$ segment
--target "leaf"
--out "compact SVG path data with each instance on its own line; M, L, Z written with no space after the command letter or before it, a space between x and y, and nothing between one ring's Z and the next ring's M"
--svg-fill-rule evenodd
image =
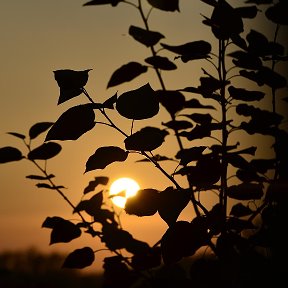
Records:
M32 126L29 131L29 135L30 139L34 139L42 133L49 129L54 123L52 122L39 122L41 123L37 123Z
M240 232L243 230L248 229L254 229L256 228L251 221L247 220L240 219L235 217L229 217L227 221L227 228L230 230L234 230L239 233Z
M143 151L151 151L161 146L164 141L165 136L169 134L166 130L162 130L158 128L152 127L144 127L139 131L129 136L124 140L125 144L125 148L128 150Z
M254 5L252 6L248 6L235 8L236 12L237 11L241 18L245 18L252 19L256 17L257 16L257 12L260 11L256 8L258 7Z
M236 9L235 9L229 4L224 0L219 2L218 3L214 8L210 21L210 25L212 29L214 36L218 39L224 40L228 40L231 36L239 34L244 31L243 30L243 23L241 18L239 14Z
M59 154L62 148L58 143L50 142L43 144L29 152L27 156L29 160L47 160L54 157L58 154Z
M162 122L161 124L168 128L175 130L183 130L188 128L192 128L193 126L193 124L192 123L188 121L178 120L171 120L171 121L164 123Z
M206 125L211 123L212 121L212 116L209 114L194 113L190 115L186 114L180 115L186 117L187 117L197 123L202 125ZM194 107L190 107L193 108L197 108L195 107L197 105L194 105L194 106Z
M83 248L74 250L74 251L67 256L64 262L62 267L65 268L74 268L81 269L91 265L94 261L95 260L95 256L93 250L89 247L85 247Z
M84 6L88 6L99 5L110 4L114 7L118 5L119 3L125 1L123 0L93 0L88 2L82 5Z
M142 74L146 72L147 72L147 66L145 66L137 62L129 62L129 63L122 66L115 71L112 75L108 83L107 88L113 87L121 84L125 82L128 82L132 80Z
M172 12L176 11L180 11L179 8L179 0L168 0L170 1L164 0L147 0L149 4L155 8L165 11L169 11Z
M127 214L139 216L141 217L146 216L150 216L154 215L157 211L158 209L159 191L154 189L140 189L135 196L134 196L127 198L125 205L125 211Z
M151 118L159 113L159 101L155 92L151 87L149 83L148 83L134 90L129 91L122 94L118 97L116 104L116 109L120 115L124 117L129 119L140 120Z
M176 221L178 217L183 210L188 204L190 200L189 194L185 190L181 190L175 189L172 187L167 187L164 191L160 192L159 197L158 195L159 201L158 208L158 212L160 216L169 226L173 225Z
M4 147L1 147L0 150L0 164L2 163L6 163L16 161L18 161L24 158L21 151L16 148L8 146Z
M55 177L55 175L51 174L46 176L34 175L27 175L26 177L27 179L38 180L47 180Z
M7 134L14 136L17 138L24 140L26 137L25 135L15 132L7 132Z
M65 70L60 70L54 71L54 77L57 83L60 88L60 95L58 101L58 105L71 99L82 94L83 90L83 87L87 84L88 78L88 72L92 70L93 69L89 69L82 71L76 71L68 69L63 69Z
M177 66L166 57L157 56L153 56L145 59L145 62L153 66L154 68L164 70L173 70L177 69Z
M93 109L93 104L85 104L84 105L80 105L70 108L62 114L59 118L50 129L47 134L45 141L54 140L76 140L85 133L92 129L95 125L95 115Z
M268 8L265 12L266 17L273 22L277 24L284 25L288 25L288 8L287 1L281 1L277 3L276 3L272 6Z
M242 184L234 185L228 187L227 194L230 198L238 200L250 200L261 199L264 194L263 192L263 188L262 184L254 183L240 183Z
M114 104L116 103L117 99L117 93L111 97L104 102L103 104L103 108L114 109Z
M76 238L80 237L81 233L81 231L79 227L73 223L60 217L53 216L55 217L47 217L43 223L41 228L48 228L52 229L50 240L50 245L53 244L62 242L63 243L67 243L71 241Z
M122 162L126 160L128 156L128 152L118 147L114 146L109 146L105 147L101 147L97 149L93 155L91 155L86 163L86 168L85 173L89 171L95 170L98 169L103 169L107 166L114 162Z
M130 35L137 41L143 44L148 47L150 47L155 45L161 40L159 39L166 38L161 33L147 30L136 26L131 25L129 28L129 35Z
M195 99L191 99L187 101L186 101L184 105L185 108L191 108L196 109L194 108L201 109L214 109L216 108L211 105L204 105L199 102L199 100Z
M176 159L180 159L180 165L186 165L192 161L196 161L200 159L201 158L203 154L202 154L206 148L206 146L197 146L199 147L194 147L180 150L176 155Z
M100 209L103 203L103 191L102 191L100 192L99 192L93 196L88 200L82 200L75 208L73 212L74 213L76 213L84 210L87 213L92 216L97 215L97 213Z
M38 188L44 188L54 190L65 188L64 186L52 186L48 184L44 183L37 183L36 186Z
M88 186L84 188L83 194L86 194L90 192L95 190L95 189L99 184L103 185L107 185L107 184L109 180L109 178L104 176L99 176L94 178L95 180L89 182Z
M258 101L264 98L265 94L264 92L258 91L251 91L241 88L236 88L232 86L229 86L228 89L230 96L231 97L236 100L247 101Z
M179 111L183 109L185 104L185 99L184 95L180 92L179 91L167 90L157 90L155 92L161 104L170 114L174 115Z
M242 68L254 70L258 70L261 68L262 64L262 62L259 57L258 57L251 53L249 53L242 51L235 51L227 55L235 59L232 60L232 61L237 67Z
M251 215L253 212L249 207L245 206L241 203L238 203L234 205L231 210L230 215L237 217L241 217Z
M182 56L181 57L182 61L185 63L191 60L200 59L204 59L209 57L209 55L208 55L211 51L211 45L209 42L202 40L198 40L200 41L195 41L186 43L181 45L174 46L162 43L161 42L161 46L165 49L169 51L177 54Z
M158 154L157 154L152 157L153 161L157 162L160 161L167 161L165 160L175 161L174 159L166 157L167 156L162 156ZM145 158L140 160L134 161L137 162L148 162L150 163L151 161L149 159Z

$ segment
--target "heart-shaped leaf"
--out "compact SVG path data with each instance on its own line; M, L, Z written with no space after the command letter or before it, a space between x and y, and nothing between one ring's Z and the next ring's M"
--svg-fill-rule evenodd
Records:
M81 212L79 211L84 211L90 215L92 216L97 215L97 213L100 209L102 205L103 201L103 191L99 192L93 196L88 200L82 200L75 208L73 212L74 213Z
M128 156L128 152L123 150L119 147L113 146L108 146L106 147L101 147L97 149L93 155L91 155L86 163L86 168L85 173L89 171L95 170L98 169L103 169L107 166L114 162L122 162L126 160Z
M18 161L24 158L21 151L16 148L8 146L6 147L4 147L0 148L0 163L6 163L14 161Z
M35 124L30 128L29 133L29 135L30 139L34 139L42 133L48 130L54 123L52 122L40 122Z
M146 72L147 72L147 66L145 66L137 62L129 62L129 63L122 66L115 71L112 75L108 83L107 88L111 87L116 86L125 82L128 82L132 80L142 74Z
M116 109L119 113L119 114L128 119L141 120L150 118L156 115L159 111L159 101L155 92L151 87L149 83L148 83L137 89L126 92L119 96L116 103Z
M60 217L47 217L45 221L43 222L42 227L44 228L48 228L52 229L50 240L50 245L56 243L67 243L74 239L79 237L81 235L81 231L79 227L73 223Z
M80 95L83 91L83 87L87 84L88 78L88 73L92 69L88 69L83 71L76 71L68 69L63 69L65 70L60 70L54 71L54 76L60 88L60 94L58 102L58 105L70 99Z
M128 137L124 140L126 149L128 150L145 151L151 151L161 146L164 141L164 138L169 134L166 130L162 130L158 128L152 127L144 127L144 128Z
M67 256L64 262L62 267L65 268L74 268L81 269L91 265L94 261L95 260L95 256L93 250L89 247L85 247L83 248L74 250L74 251Z
M47 142L49 143L44 143L38 147L34 149L28 153L28 159L33 160L47 160L54 157L55 156L61 151L62 147L57 143L51 142Z
M185 97L182 93L178 91L168 90L158 90L157 89L156 94L160 102L170 114L174 115L179 111L183 109L185 104Z
M85 105L80 105L70 108L62 114L47 133L45 141L52 140L76 140L85 133L92 129L95 125L95 116L93 108L93 104L83 104Z
M131 25L129 28L129 35L130 35L137 41L143 44L148 47L150 47L156 45L160 40L161 39L165 37L161 34L162 33L151 31L149 31L142 28Z

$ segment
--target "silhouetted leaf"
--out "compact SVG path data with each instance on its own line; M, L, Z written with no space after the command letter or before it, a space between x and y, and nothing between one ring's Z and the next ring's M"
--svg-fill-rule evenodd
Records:
M83 91L83 87L87 84L88 78L88 72L92 70L93 69L89 69L82 71L77 71L66 69L62 70L60 70L54 71L54 77L57 82L57 83L60 88L60 94L58 102L58 105L71 99L75 97L80 95Z
M81 269L91 265L94 261L95 260L95 256L93 250L89 247L83 247L85 248L77 249L75 250L68 255L65 260L62 267L65 268L74 268Z
M272 88L276 89L283 88L286 86L287 82L285 78L281 75L271 69L267 67L261 67L261 69L260 70L256 72L252 71L249 72L244 70L239 71L240 75L251 80L255 82L260 86L262 86L265 84Z
M26 137L25 135L15 132L7 132L7 134L11 135L17 138L24 140Z
M173 115L184 108L185 101L185 97L184 96L181 92L177 91L169 90L157 90L155 92L161 104L169 113Z
M262 65L262 61L258 57L253 54L242 51L234 51L230 53L227 55L235 59L232 60L232 61L237 67L242 68L256 70L260 69Z
M171 121L164 123L162 122L161 124L166 127L174 130L183 130L188 128L192 128L193 126L194 125L190 122L181 120L171 120Z
M180 150L176 155L176 159L180 159L180 164L182 165L186 165L192 161L196 161L200 159L201 158L203 154L202 154L206 148L206 146L197 146L199 147L194 147Z
M244 170L250 167L249 163L246 159L239 155L232 153L228 153L227 156L227 162L231 164L233 166L237 168L244 169Z
M118 5L119 3L125 1L123 0L93 0L88 2L84 4L83 5L83 6L87 6L98 5L110 4L114 7Z
M195 122L199 124L205 125L206 124L210 124L212 121L212 116L209 114L194 113L189 115L187 114L180 115L186 117L187 117ZM195 107L194 107L193 108L197 108ZM195 104L194 106L196 106ZM191 108L193 107L189 107Z
M101 207L103 202L103 191L102 191L100 192L99 192L93 196L88 200L83 200L78 203L73 212L74 213L81 212L79 211L84 211L90 215L93 216L97 214L98 210L100 210Z
M55 175L51 174L47 176L33 175L27 175L26 177L27 179L38 180L47 180L55 177Z
M131 262L131 266L136 270L145 270L160 266L161 264L161 249L158 247L153 247L144 253L138 253L132 256Z
M184 105L185 108L191 108L196 109L194 108L205 109L216 109L211 105L204 105L199 102L199 100L195 99L191 99L187 101L186 101Z
M109 180L109 178L104 176L98 176L94 178L95 180L90 181L87 187L86 186L83 192L83 194L86 194L90 192L95 190L95 189L99 184L103 185L107 185L107 184Z
M103 104L103 108L114 109L114 104L116 103L117 99L117 93L111 97L104 102Z
M62 148L58 143L52 142L47 142L49 143L44 143L36 148L30 151L27 156L29 160L47 160L54 157L58 154L59 154Z
M207 137L209 137L211 134L211 129L207 129L207 127L202 126L204 125L198 125L198 124L190 131L181 131L179 134L179 136L185 137L190 141L197 139L201 139Z
M54 190L65 188L65 187L61 185L59 186L53 186L46 183L37 183L36 186L38 188L44 188Z
M129 136L124 140L125 144L125 148L128 150L145 151L152 151L157 148L161 146L164 141L165 136L169 134L166 130L162 130L158 128L152 127L144 127L139 131Z
M16 148L8 146L7 146L5 147L0 148L0 163L6 163L14 161L18 161L24 158L21 151Z
M63 243L67 243L76 238L80 237L81 233L81 231L79 227L73 223L60 217L47 217L43 223L41 228L48 228L52 229L51 235L50 238L50 245L53 244L62 242Z
M229 93L232 98L236 100L247 101L258 101L264 98L265 94L264 92L258 91L251 91L241 88L236 88L232 86L229 86L228 89Z
M132 80L142 74L146 72L147 72L147 66L145 66L137 62L129 62L129 63L122 66L115 71L112 75L108 83L107 88L111 87L116 86L125 82L128 82Z
M155 8L157 8L164 11L172 11L170 12L176 11L180 11L179 8L179 0L168 0L170 1L162 0L147 0L149 4Z
M251 167L258 172L263 174L267 172L270 169L275 169L275 159L252 159L250 162Z
M162 156L158 154L157 154L152 157L153 161L157 162L160 161L164 161L168 160L175 161L174 159L166 157L167 156ZM151 162L150 159L149 159L143 158L145 159L138 160L134 162L149 162L149 163Z
M241 18L247 18L252 19L256 17L257 16L257 12L258 12L257 6L253 5L255 6L252 6L238 7L234 9L237 11Z
M267 181L265 177L262 177L258 175L256 171L255 172L253 168L246 167L246 169L240 169L236 171L236 174L237 178L243 182L256 182L254 181L261 183L261 182L265 182Z
M230 215L237 217L241 217L251 215L253 212L249 207L245 206L241 203L238 203L234 205L231 210Z
M116 226L107 224L109 225L104 225L102 228L103 238L102 236L101 241L105 243L108 248L108 249L113 250L126 248L133 239L132 235L128 232L122 229L120 229Z
M86 163L86 168L85 173L89 171L99 169L103 169L107 166L114 162L122 162L126 160L128 156L128 152L118 147L114 146L108 146L106 147L101 147L97 149L93 155L91 155Z
M34 139L42 133L49 129L54 123L52 122L40 122L35 124L30 128L29 133L29 135L30 139Z
M162 43L161 44L162 47L167 50L177 54L180 55L182 61L185 63L191 60L200 59L204 59L210 56L208 55L211 51L211 44L203 40L199 40L199 41L190 42L180 45L174 46Z
M155 68L163 70L173 70L177 69L177 66L166 57L157 56L153 56L145 59L145 62L151 65Z
M145 29L131 25L129 28L129 35L130 35L137 41L143 44L148 47L150 47L156 45L159 41L160 39L165 38L161 33L152 31L149 31Z
M127 198L125 205L125 211L127 214L139 216L150 216L154 215L157 211L158 210L159 196L159 191L154 189L140 189L135 196Z
M147 83L139 88L124 93L119 96L116 103L116 109L120 115L129 119L140 120L147 119L152 117L156 115L159 111L159 101L155 92L151 87L149 83Z
M277 24L284 25L288 25L288 5L287 1L281 1L277 3L276 3L271 7L268 8L265 12L266 17L273 22Z
M115 215L114 211L111 211L107 209L101 209L103 208L96 210L95 208L92 216L95 222L101 223L103 225L108 224L112 224L116 226L118 225L118 224L115 219Z
M62 114L59 118L50 129L47 134L45 141L52 140L76 140L85 133L92 129L95 125L95 116L93 108L93 104L83 104L85 105L80 105L70 108Z
M236 9L235 9L229 4L224 0L218 2L213 11L210 21L204 23L211 26L214 36L218 39L225 40L229 39L233 35L240 34L243 30L243 23L241 17Z
M190 199L189 193L187 191L183 190L174 189L173 187L167 187L164 191L160 192L159 197L158 195L159 201L158 208L158 212L161 218L170 226L177 221L178 216L179 216L182 211L187 205L189 203Z
M228 187L227 194L229 198L240 200L248 200L261 199L264 193L263 192L263 188L262 184L250 183L240 183L242 184L234 185Z

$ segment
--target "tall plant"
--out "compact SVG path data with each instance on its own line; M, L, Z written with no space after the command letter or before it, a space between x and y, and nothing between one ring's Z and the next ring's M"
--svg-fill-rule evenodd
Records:
M281 92L287 93L287 76L277 70L278 65L287 61L287 46L278 42L278 36L283 26L288 24L287 1L251 0L239 7L233 7L225 0L201 0L212 8L212 15L203 15L203 24L210 27L215 47L205 40L195 40L178 45L167 44L164 35L149 27L149 18L153 9L171 12L179 11L179 1L146 0L149 9L143 7L143 0L92 0L83 6L106 5L128 5L134 7L141 17L143 26L130 25L128 35L149 49L150 55L141 63L134 61L125 64L114 71L106 87L114 87L133 80L153 68L160 88L155 91L148 82L139 87L111 97L102 103L95 102L85 87L88 81L90 70L78 71L66 69L54 71L55 79L60 89L58 105L84 94L87 100L84 104L71 107L54 122L40 122L32 126L27 136L14 132L8 133L23 140L29 153L24 153L17 148L8 146L0 149L0 163L27 159L37 166L42 175L30 175L26 177L37 181L36 186L54 190L61 195L79 217L79 221L75 223L57 216L47 217L42 226L51 230L50 244L72 241L84 232L100 238L102 243L116 256L104 258L105 287L129 287L133 285L150 285L155 286L167 283L185 286L193 283L207 287L213 284L235 287L271 283L282 274L281 258L286 257L282 246L284 237L285 213L287 206L288 145L287 120L278 107L286 104ZM143 156L143 162L151 162L151 169L158 169L171 183L163 192L153 188L153 177L150 187L139 190L136 196L127 199L125 210L127 214L153 217L157 212L167 224L167 230L153 247L137 239L122 227L118 216L113 209L107 208L107 186L109 179L105 176L96 176L84 190L82 199L75 205L67 198L61 186L53 182L54 175L47 171L46 162L57 155L62 149L59 141L76 140L98 125L105 125L113 133L120 133L125 139L122 147L114 146L97 147L86 163L85 172L102 170L116 162L124 162L131 154L136 153ZM207 61L211 66L211 70L203 69L198 86L182 87L171 90L163 77L164 72L171 73L177 69L177 60L192 66L195 61ZM87 246L75 250L68 255L62 267L83 268L92 265L95 259L93 249ZM270 39L255 29L245 30L244 19L257 19L259 15L267 18L275 29L274 38ZM248 147L235 135L244 135L248 137L262 136L275 141L268 157L259 157L256 153L264 147L259 141ZM134 124L158 115L160 107L167 111L170 119L155 126L144 126L135 132ZM196 259L197 251L204 246L209 249L208 257L194 260L187 272L180 273L178 262L187 258ZM173 155L159 155L153 151L165 147L167 135L175 137L178 147ZM109 117L110 113L115 113L131 121L131 129L125 131ZM184 221L176 220L189 203L192 204L191 219ZM203 194L212 194L217 196L212 208L207 206L201 198ZM32 146L34 138L47 131L44 143L36 148ZM166 171L162 162L174 160L175 168L173 173ZM95 121L95 114L103 117L103 122ZM264 101L270 101L269 109L263 108ZM213 105L204 105L206 99Z

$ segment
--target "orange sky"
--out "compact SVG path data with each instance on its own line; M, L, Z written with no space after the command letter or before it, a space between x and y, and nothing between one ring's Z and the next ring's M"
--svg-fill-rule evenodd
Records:
M112 73L121 66L131 61L138 61L142 63L144 58L150 56L147 48L137 42L128 35L129 25L142 26L139 15L129 6L120 4L118 8L107 6L81 7L85 1L55 0L46 1L32 0L0 1L1 60L0 71L1 102L0 109L0 147L7 146L22 147L20 141L4 133L9 132L27 133L32 124L44 121L54 121L71 106L87 100L79 97L57 106L59 92L57 84L54 79L53 71L60 69L72 69L77 70L92 69L87 87L90 94L97 102L102 102L117 92L124 92L149 82L155 90L160 87L155 76L150 72L128 83L107 90L106 87ZM67 251L89 243L93 244L90 238L76 240L68 244L56 244L49 248L49 230L40 228L46 216L59 216L69 219L73 218L70 207L55 192L36 188L31 180L25 179L26 175L38 172L31 164L22 161L0 165L0 189L1 193L0 210L0 251L7 249L20 249L34 246L44 251ZM97 127L94 132L89 132L75 142L62 142L63 152L49 164L50 171L57 176L57 183L68 188L65 193L77 205L88 182L96 176L108 176L112 180L122 176L128 176L136 179L142 188L155 188L161 190L171 185L161 174L148 164L133 163L140 157L130 157L127 163L114 164L103 171L90 172L83 175L87 159L100 146L117 145L122 146L123 138L104 127ZM150 29L160 32L166 36L165 42L175 46L191 41L203 39L203 35L210 37L210 30L201 24L202 18L200 13L209 16L211 9L199 1L180 1L180 13L169 13L156 10L151 14ZM167 227L160 217L137 219L123 215L124 228L134 233L135 237L153 244L158 240ZM182 64L178 62L179 71L163 74L169 90L189 86L198 85L200 66L204 63ZM166 115L163 111L152 120L146 120L143 125L161 122ZM170 137L163 154L170 152L175 156L173 137ZM116 118L124 129L129 129L130 122ZM168 164L164 164L171 173L175 167ZM100 249L97 240L93 249ZM135 129L139 129L141 124L136 124ZM38 146L44 138L39 138Z

